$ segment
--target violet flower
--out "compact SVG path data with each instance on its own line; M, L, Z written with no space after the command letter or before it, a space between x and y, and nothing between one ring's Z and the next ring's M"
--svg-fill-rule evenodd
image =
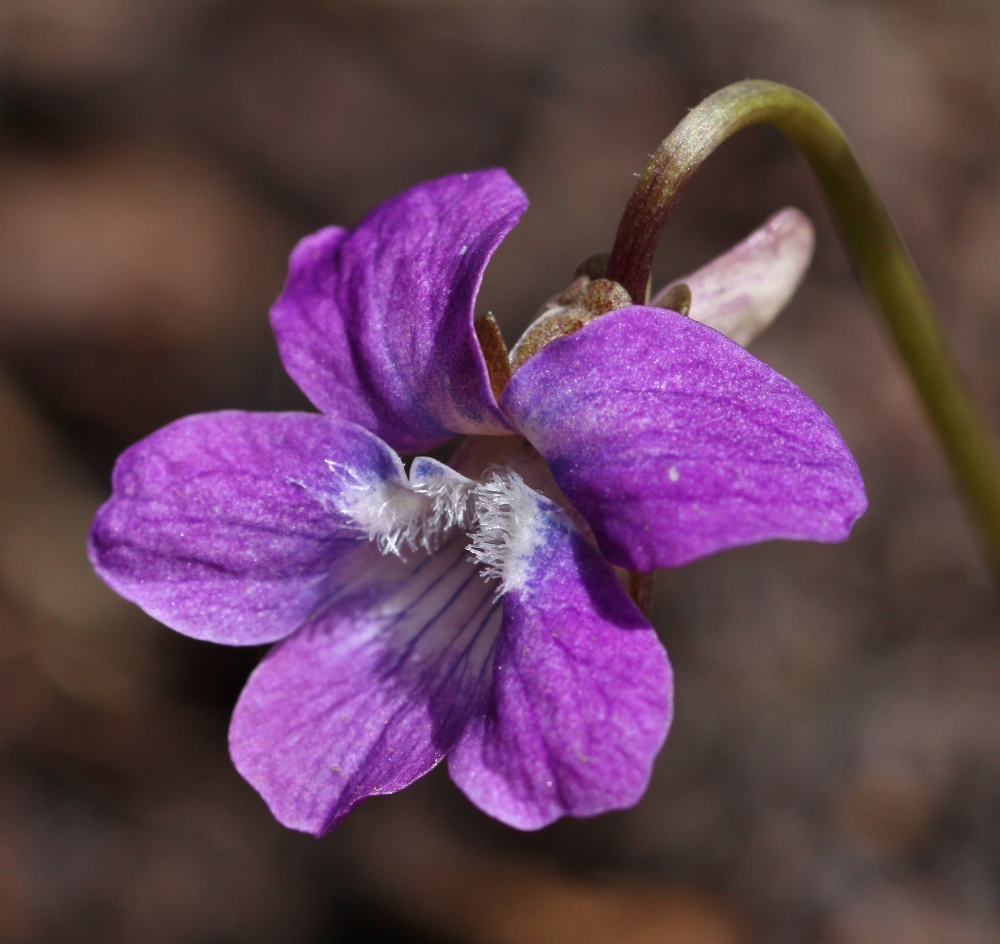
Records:
M236 645L277 642L251 676L235 709L229 738L233 761L284 825L319 835L330 829L361 799L405 787L447 757L453 782L483 811L517 828L536 829L564 815L587 816L632 805L641 797L671 720L673 679L664 648L612 568L649 571L770 537L842 541L866 504L858 468L831 422L803 392L714 329L664 308L627 305L537 349L495 395L472 315L484 267L526 207L526 196L502 170L489 170L427 182L381 205L353 229L327 228L303 240L293 253L287 284L271 315L284 366L321 413L215 413L182 418L126 450L115 467L112 496L96 516L89 543L93 566L112 587L170 627L195 638ZM796 211L786 211L730 254L693 276L693 315L748 332L770 318L794 288L811 252L811 227ZM458 434L470 436L450 466L418 456L407 473L397 453L426 453Z

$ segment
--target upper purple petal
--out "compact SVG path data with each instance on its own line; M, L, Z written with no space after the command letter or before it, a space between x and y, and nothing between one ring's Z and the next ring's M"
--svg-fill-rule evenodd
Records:
M420 452L437 446L456 433L509 433L509 423L495 401L473 323L474 303L487 261L528 205L524 193L502 169L450 176L419 185L379 205L351 231L330 227L304 239L292 253L287 284L270 314L282 361L293 379L320 410L366 426L400 452Z
M369 795L396 792L430 770L448 751L474 711L480 709L489 685L489 665L500 620L500 603L467 558L465 534L458 534L432 557L420 552L410 562L380 556L373 544L354 560L354 580L329 601L324 610L292 637L273 648L251 676L233 713L229 745L236 768L261 794L278 820L286 826L319 835L331 829L355 804Z
M502 395L502 405L549 464L556 482L593 530L607 559L616 565L639 571L677 565L731 547L774 538L843 541L867 504L859 469L831 420L800 389L718 332L667 310L632 306L603 316L572 335L553 341L515 373Z
M672 677L667 657L657 637L600 555L573 527L563 511L549 500L537 495L536 544L521 585L503 596L503 619L494 657L492 690L485 710L475 715L449 756L449 774L472 802L492 816L519 829L537 829L565 815L588 816L635 805L648 785L653 762L666 736L672 714Z
M95 516L88 549L96 570L112 588L176 631L201 639L243 645L274 641L292 633L331 590L336 564L368 543L337 511L336 500L345 485L342 469L351 469L350 483L405 479L398 457L373 435L356 425L317 414L257 414L232 411L184 417L129 448L116 462L112 496Z

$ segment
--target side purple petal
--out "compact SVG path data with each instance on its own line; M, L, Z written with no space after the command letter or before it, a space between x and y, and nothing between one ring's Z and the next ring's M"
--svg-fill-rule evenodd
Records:
M503 598L503 620L494 658L492 691L486 709L475 716L449 756L449 774L470 800L488 814L518 829L538 829L565 815L583 817L635 805L648 785L654 760L665 739L672 715L672 673L663 647L610 568L553 503L540 497L536 526L541 532L521 588L508 591Z
M459 534L430 557L422 553L409 562L379 555L373 544L356 560L355 580L295 635L275 647L252 674L235 708L230 731L230 753L239 772L257 789L282 824L316 835L326 833L364 797L398 791L429 771L442 759L475 711L481 709L489 684L489 666L500 621L500 604L493 599L493 589L467 560L465 534Z
M337 565L368 542L338 511L336 501L345 488L355 484L405 478L400 460L387 446L361 427L315 414L256 414L233 411L191 416L167 426L126 450L116 463L112 496L96 514L89 538L89 555L97 572L112 588L170 627L191 637L244 646L277 640L291 634L331 591Z
M556 482L593 530L608 561L639 572L680 564L731 547L774 538L841 541L868 505L858 467L830 419L800 389L718 332L667 310L632 306L603 316L577 332L549 344L514 374L502 397L502 405L549 464Z
M283 363L291 376L320 410L363 425L401 452L421 452L441 444L456 433L508 433L511 427L492 394L484 357L475 334L472 313L485 266L498 245L513 228L528 204L524 193L502 169L450 176L419 185L379 205L352 230L329 228L304 239L292 254L287 284L271 311L271 320Z

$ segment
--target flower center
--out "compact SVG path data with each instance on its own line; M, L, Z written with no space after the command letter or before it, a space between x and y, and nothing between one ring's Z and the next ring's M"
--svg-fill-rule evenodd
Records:
M483 579L500 581L498 595L524 586L529 559L542 540L538 496L511 468L487 468L483 479L474 482L437 461L419 456L412 464L408 480L385 480L373 483L359 481L338 467L343 486L335 507L384 554L403 558L405 550L433 555L453 531L461 528L468 536L469 561L476 564Z

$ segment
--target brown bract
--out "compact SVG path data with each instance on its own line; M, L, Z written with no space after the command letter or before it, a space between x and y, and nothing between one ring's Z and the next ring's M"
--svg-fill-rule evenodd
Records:
M498 400L511 375L511 368L508 351L500 329L492 313L475 319L474 327L486 364L493 394Z
M692 302L692 293L690 287L685 283L681 282L671 286L661 294L660 298L656 300L656 305L679 313L685 316L689 315Z
M565 291L546 302L534 321L514 347L510 355L511 368L515 371L546 345L557 338L571 334L598 317L611 311L630 306L632 302L630 295L619 283L604 278L592 279L585 274L578 276Z

